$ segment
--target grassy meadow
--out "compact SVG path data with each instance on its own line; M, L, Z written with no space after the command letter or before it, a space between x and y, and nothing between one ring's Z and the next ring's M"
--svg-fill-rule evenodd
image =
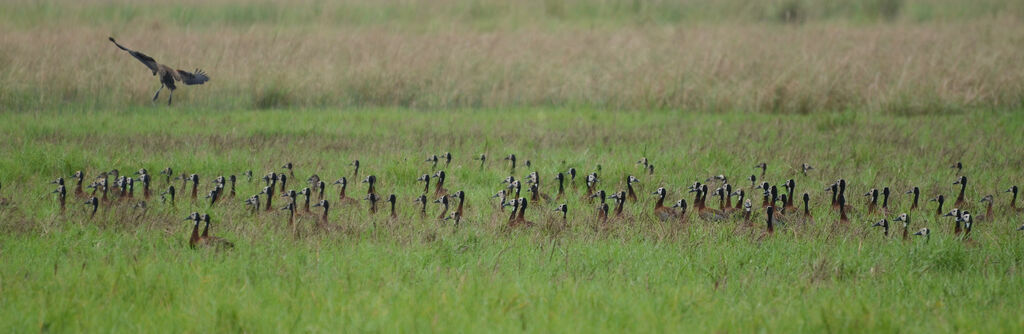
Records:
M128 111L5 114L1 123L3 192L14 203L0 211L0 302L0 315L6 331L33 331L40 328L62 331L139 331L157 327L170 332L227 331L732 331L960 331L1011 332L1022 327L1021 232L1014 231L1024 217L1008 213L1008 186L1021 183L1022 148L1001 143L1024 140L1020 113L978 112L937 117L873 117L851 112L819 116L778 116L738 113L707 115L671 112L614 112L583 110L549 110L412 112L402 109L233 111L212 113L204 109L180 108L170 118L157 107ZM114 168L126 172L145 167L153 173L167 166L200 176L202 194L216 175L277 171L286 161L295 163L296 180L315 173L328 180L351 175L350 160L362 160L361 174L379 176L379 193L398 195L399 221L367 214L367 204L332 209L331 222L345 228L335 233L315 233L312 218L300 218L301 237L287 230L285 213L250 215L240 201L263 187L260 181L238 183L239 198L210 207L179 195L177 209L152 199L148 211L132 210L133 202L102 208L92 221L77 200L61 216L48 180L83 168L91 175ZM798 192L810 193L815 223L804 226L792 223L762 241L764 212L754 214L755 228L743 228L739 222L704 223L691 213L689 224L663 223L652 217L654 187L666 186L671 201L685 196L688 184L721 173L738 180L756 171L752 165L768 161L767 182L797 179ZM546 193L555 193L554 174L572 167L591 173L601 164L599 189L620 190L628 173L641 178L640 201L626 206L626 217L599 229L593 205L579 199L583 186L568 191L569 227L561 229L549 203L531 205L527 217L538 224L531 229L508 229L491 196L511 171L499 158L509 152L531 162L531 168L519 166L514 176L540 172ZM421 220L412 201L423 189L415 177L435 170L423 160L430 153L454 152L445 185L468 193L466 216L459 229L431 218ZM974 213L984 213L977 199L995 194L997 219L979 223L969 246L951 236L952 220L935 218L929 198L939 194L955 197L954 172L947 165L961 159L971 182L966 193ZM890 239L869 225L884 215L865 213L863 191L888 186L894 190L889 218L909 209L910 197L901 193L915 185L922 189L922 208L912 213L911 229L932 228L931 240L900 241L896 223ZM231 252L188 249L189 222L181 220L192 210L213 215L213 233L237 243ZM840 176L849 179L851 203L857 210L849 227L838 227L823 187ZM635 162L645 155L657 168L647 176ZM795 168L804 161L817 167L804 177ZM483 168L471 158L481 152L491 157ZM352 183L349 194L365 193L365 185ZM160 192L166 183L158 176L153 186ZM441 209L434 203L427 208L432 217ZM326 198L338 196L335 185Z
M240 1L11 0L0 3L0 307L0 332L1020 332L1024 327L1022 215L1011 211L1007 187L1024 185L1024 47L1024 5L1006 0L808 0L634 1L630 0ZM273 197L274 212L250 213L241 201L264 188L259 178L289 162L296 166L287 188L300 190L313 173L326 180L332 232L313 228L319 208L297 218L297 233L286 226L285 198ZM73 172L84 170L87 184L105 170L131 174L141 167L153 174L153 194L145 209L133 208L142 196L100 207L94 218L74 193ZM555 175L571 168L581 172L562 201L529 203L530 228L509 228L493 197L504 178L539 173L544 194L556 193ZM723 173L754 202L753 228L737 220L710 224L695 216L689 185ZM760 194L746 179L759 161L769 164L764 180L777 185L794 178L798 194L810 194L812 223L786 222L767 238ZM178 89L172 106L149 100L159 84L141 64L109 43L108 36L179 69L206 69L212 81ZM959 189L951 165L959 160L969 181L965 196L975 217L986 214L981 197L994 195L994 214L976 223L969 242L953 236L953 219L937 217L933 196L944 195L948 212ZM468 194L461 226L436 219L441 207L431 203L423 219L413 199L424 191L419 175L445 170L447 189ZM599 173L598 190L623 191L627 175L639 177L638 201L626 203L624 216L600 225L594 203L582 199L585 173ZM368 212L368 203L337 206L338 177L349 177L348 196L365 197L364 176L378 176L378 194L396 194L398 219ZM212 234L235 242L232 251L188 248L192 223L183 219L193 211L212 215ZM691 208L688 223L661 222L653 215L656 188L666 187L669 203L685 197ZM199 174L200 200L192 201L179 180L175 207L159 199L168 184L159 170ZM840 177L849 181L850 224L839 224L824 188ZM211 206L201 199L218 176L238 175L237 197ZM901 241L902 226L894 221L888 239L872 222L910 212L910 232L930 227L931 237ZM890 213L867 213L865 191L891 188ZM69 184L67 211L61 214L51 181L60 176ZM431 166L426 157L451 151L452 164ZM921 188L920 208L912 211L909 188ZM569 207L566 226L553 209L562 202ZM515 172L501 159L510 153L520 158ZM643 156L656 166L652 175L636 163ZM349 163L362 161L358 179ZM816 168L802 176L802 162Z

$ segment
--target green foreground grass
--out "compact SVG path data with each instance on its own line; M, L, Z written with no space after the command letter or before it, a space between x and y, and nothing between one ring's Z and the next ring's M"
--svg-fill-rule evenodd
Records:
M0 331L175 332L529 331L540 332L1019 332L1024 326L1021 267L1024 256L1024 234L1013 231L1024 219L1007 211L1009 185L1022 185L1024 114L980 111L931 117L898 117L845 113L781 116L733 113L717 114L601 112L586 110L538 110L419 112L403 110L293 110L210 112L198 109L139 108L126 111L78 111L0 114L0 195L13 202L0 212ZM177 209L151 199L148 212L133 211L130 204L103 208L91 222L76 199L61 217L47 181L83 169L91 180L99 171L116 168L126 173L144 167L154 174L164 167L201 175L201 190L217 175L278 171L285 162L296 163L296 180L317 173L327 181L350 175L354 158L363 161L362 175L378 175L380 192L398 194L400 219L389 223L384 214L370 217L363 207L332 210L331 221L345 227L344 233L291 235L281 212L251 216L239 202L263 187L260 182L239 182L239 199L210 208L180 196ZM790 223L772 237L759 241L764 213L758 212L756 229L740 228L738 223L661 223L651 217L653 188L665 185L672 201L685 195L687 185L721 173L743 187L756 162L768 161L767 182L796 178L799 193L809 192L816 223L803 227ZM624 176L634 174L642 180L641 200L626 207L628 218L596 232L592 207L577 198L583 187L569 189L570 229L549 228L551 204L531 206L528 217L539 224L533 228L508 230L490 199L510 170L499 158L512 152L532 163L515 171L517 178L536 170L543 176L545 193L555 193L554 174L574 166L585 174L601 167L602 190L622 190ZM955 198L951 163L962 160L971 182L967 194L975 213L984 213L977 200L988 193L996 196L996 219L978 223L971 246L953 238L951 221L934 218L932 203L913 213L912 229L931 227L931 241L887 239L869 224L883 216L865 214L862 192L886 186L893 188L892 215L909 210L910 198L902 193L914 185L922 188L922 201L940 193ZM412 200L423 189L416 176L434 171L424 158L447 151L455 154L446 188L467 191L467 215L460 228L418 218ZM182 220L190 211L209 212L214 218L213 233L236 242L233 251L190 250L186 244L191 225ZM851 202L858 210L849 227L836 229L823 187L841 176L850 181ZM645 175L635 163L643 155L656 165L655 175ZM795 167L806 161L817 169L801 177ZM491 158L483 168L471 158L482 152ZM349 194L361 194L366 188L353 182ZM162 177L155 177L156 193L166 186ZM311 219L298 221L308 230Z

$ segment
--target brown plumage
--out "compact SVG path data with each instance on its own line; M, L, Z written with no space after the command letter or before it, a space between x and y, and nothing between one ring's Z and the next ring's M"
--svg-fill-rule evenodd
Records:
M157 76L160 81L161 87L156 92L153 98L153 102L157 99L161 90L166 86L170 91L168 101L168 105L172 103L173 91L177 88L175 82L181 82L187 85L200 85L210 80L208 76L204 71L197 69L193 72L189 72L177 69L158 63L151 57L140 52L129 49L119 44L113 37L109 37L109 40L122 50L126 51L152 71L153 75Z
M653 194L659 197L655 205L654 212L656 217L662 221L666 221L673 218L677 217L677 213L670 208L664 206L664 201L667 195L667 191L663 187L659 187Z

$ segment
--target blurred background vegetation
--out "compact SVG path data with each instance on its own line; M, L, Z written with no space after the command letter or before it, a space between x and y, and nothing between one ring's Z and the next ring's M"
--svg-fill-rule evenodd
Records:
M910 114L960 111L971 108L1014 109L1024 106L1024 48L1024 2L1004 0L753 1L749 0L695 1L578 0L324 1L129 1L13 0L0 3L0 86L0 105L6 110L28 110L60 107L113 108L146 104L159 84L138 64L105 41L108 35L167 64L189 70L199 67L208 71L214 80L202 87L179 90L180 103L215 109L313 107L394 107L424 109L457 108L573 107L637 110L655 109L795 113L848 110Z

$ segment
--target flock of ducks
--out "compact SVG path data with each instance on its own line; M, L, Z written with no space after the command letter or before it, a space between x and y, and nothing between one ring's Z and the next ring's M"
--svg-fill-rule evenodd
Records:
M717 175L689 185L686 190L693 195L691 203L685 197L666 207L669 191L660 186L651 193L655 201L651 209L638 208L631 214L624 213L628 204L641 202L636 189L641 180L633 175L624 175L622 189L609 192L597 186L603 182L598 170L582 176L575 167L554 175L553 195L546 193L539 173L533 170L523 179L515 178L516 154L504 157L510 169L509 176L501 181L501 189L491 197L496 202L494 215L503 217L508 228L528 228L537 224L530 219L529 208L547 206L555 215L543 215L549 224L567 226L570 209L565 200L576 195L582 203L581 214L592 217L598 227L616 223L648 219L687 224L693 220L708 222L736 221L746 227L756 228L752 213L759 211L765 212L763 233L759 239L771 236L781 224L814 224L809 193L797 193L797 183L793 178L776 185L763 181L768 167L764 162L755 165L761 175L752 174L747 179L749 186L733 185L725 175ZM296 214L315 219L314 229L326 231L336 229L329 215L331 207L358 207L361 200L369 203L368 212L372 215L386 209L389 220L398 220L396 194L378 194L376 175L360 176L360 163L357 159L349 165L354 168L350 177L341 177L330 183L338 188L337 195L327 196L327 182L316 174L309 176L299 191L292 162L262 176L263 189L241 201L256 215L278 209L287 212L287 227L296 228ZM167 189L158 194L161 202L174 208L180 192L185 190L193 203L205 202L212 206L225 202L235 202L236 185L243 176L247 182L256 182L253 171L213 178L212 187L200 199L200 175L179 173L168 167L153 177L145 167L129 175L123 175L117 169L101 172L87 182L86 172L76 171L67 184L63 176L53 180L61 215L65 213L68 193L87 204L89 220L93 218L100 206L126 202L136 208L146 208L154 193L151 189L154 177L162 177ZM913 198L908 211L897 213L890 208L890 199L894 193L889 187L868 190L863 196L867 198L865 206L856 209L847 198L847 180L839 179L823 188L831 195L830 209L835 215L834 226L850 225L850 214L860 210L883 218L871 226L881 227L885 238L890 236L890 224L902 224L901 239L909 240L913 216L920 212L921 189L915 186L904 193ZM452 161L452 154L432 155L426 160L436 172L422 175L416 180L423 183L421 194L413 201L420 219L435 219L459 226L465 214L466 192L446 189L448 177L441 164L446 168ZM965 197L969 179L960 173L964 165L958 162L954 166L959 191L950 211L945 211L946 196L939 194L928 201L935 203L934 219L949 219L953 224L951 233L959 239L971 242L971 233L976 221L994 221L997 214L1019 215L1024 209L1016 205L1018 186L1011 186L1006 191L1011 197L1007 205L996 208L994 196L987 195L980 199L985 211L981 216L971 212L972 203ZM185 219L194 223L188 245L192 247L233 248L233 242L210 235L211 215L192 211ZM357 179L365 186L365 194L349 196L349 181ZM654 167L645 157L637 162L648 175L653 175ZM928 239L933 232L926 226L912 234ZM437 215L427 213L430 202L439 205ZM803 163L799 170L804 176L815 168ZM279 209L273 205L274 198L284 198L285 205ZM11 199L0 197L0 209L11 204ZM756 209L752 197L759 192L761 204ZM718 206L706 204L709 196L718 198ZM477 157L483 167L487 157L482 154ZM136 198L136 183L141 189L141 199ZM577 179L583 179L583 187L577 187ZM322 210L319 215L312 213L313 208ZM379 208L380 202L387 203L387 208ZM529 194L521 194L524 186ZM200 224L206 224L200 234ZM1024 224L1016 230L1024 231Z

